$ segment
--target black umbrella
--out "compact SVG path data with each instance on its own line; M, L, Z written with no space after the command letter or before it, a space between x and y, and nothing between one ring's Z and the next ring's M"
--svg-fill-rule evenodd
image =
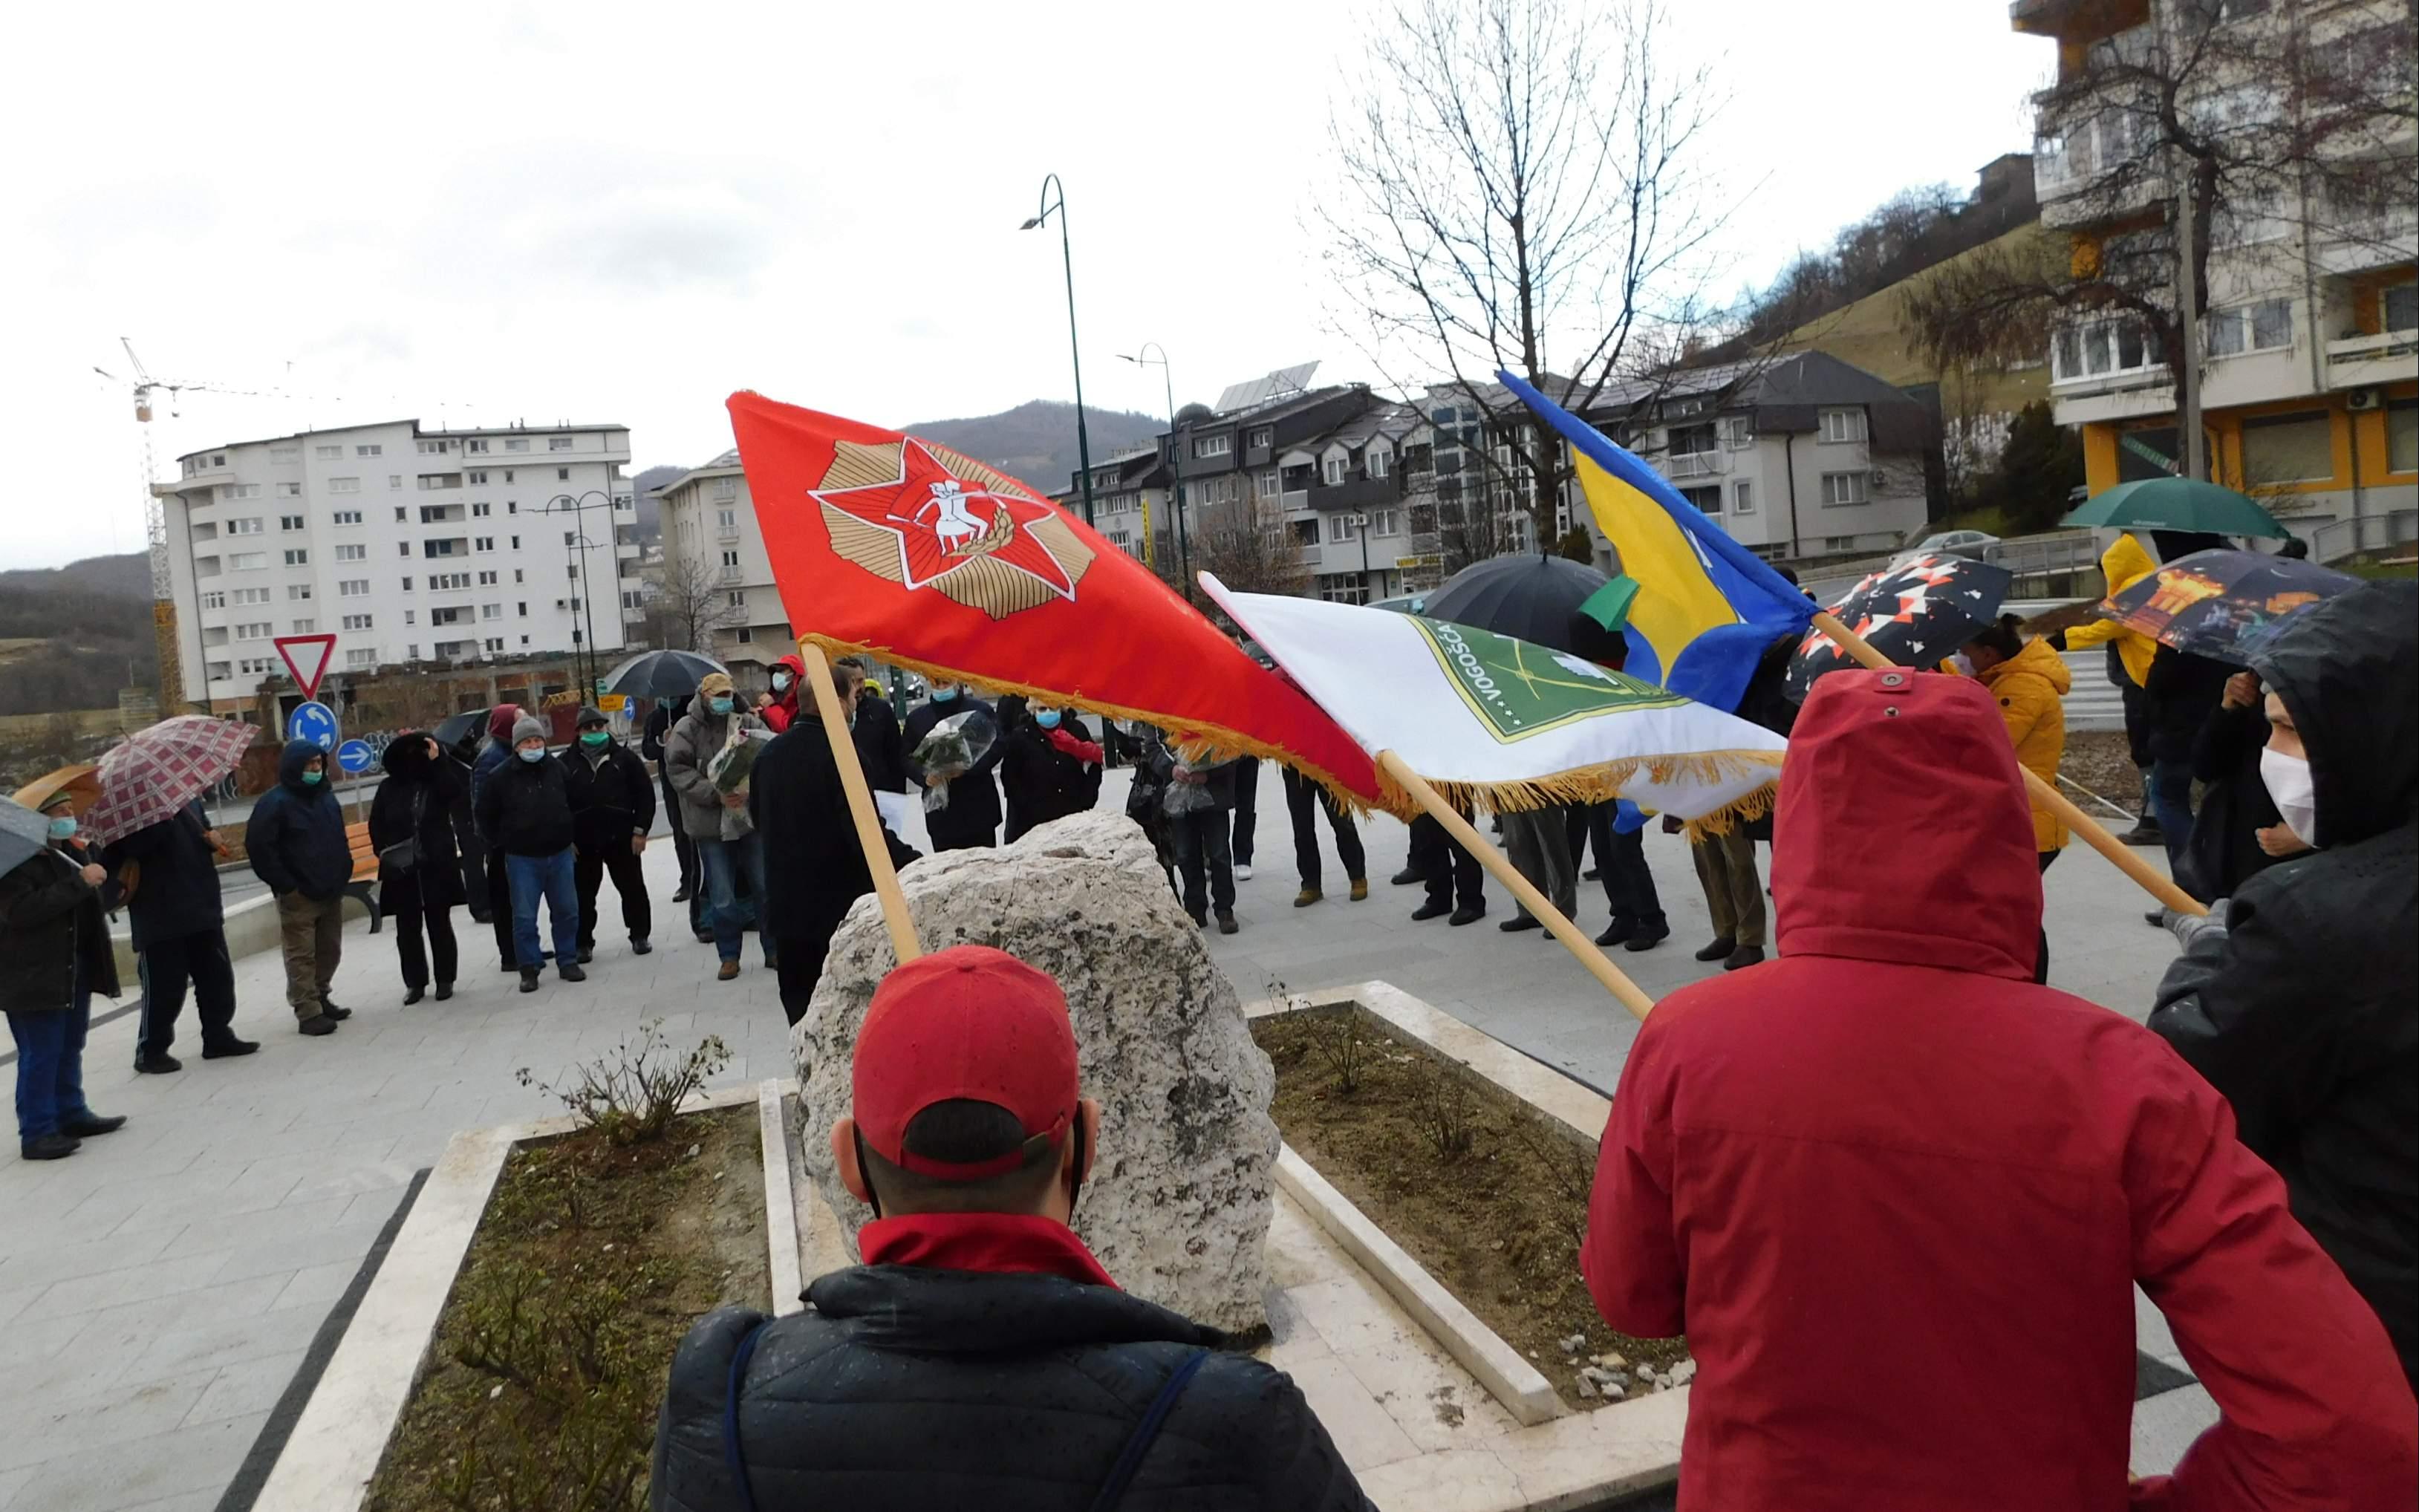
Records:
M1553 650L1574 651L1570 631L1572 614L1608 580L1606 575L1591 566L1561 557L1514 553L1473 563L1427 594L1419 615L1518 638Z
M1995 620L2012 577L2009 569L1952 555L1926 554L1866 577L1830 609L1831 613L1891 661L1902 666L1929 667L1948 658ZM1791 700L1802 702L1819 675L1857 664L1820 629L1810 629L1787 671L1786 691Z
M702 678L710 673L727 672L727 668L708 656L687 651L661 650L639 653L611 671L600 683L605 693L660 699L695 693Z
M442 720L430 732L442 749L452 750L476 733L484 733L491 710L483 708L457 713Z

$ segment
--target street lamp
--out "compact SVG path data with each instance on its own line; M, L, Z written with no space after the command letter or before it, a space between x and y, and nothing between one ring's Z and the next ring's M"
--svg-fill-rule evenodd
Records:
M1155 342L1146 342L1138 354L1119 354L1121 359L1137 365L1158 365L1162 367L1170 432L1169 464L1182 591L1190 597L1192 579L1185 517L1184 486L1181 477L1172 391L1172 372L1163 347ZM1155 349L1160 353L1154 358L1146 354Z
M596 668L593 613L593 587L586 558L589 546L581 516L586 510L598 507L612 508L612 496L604 490L591 489L578 495L560 494L549 500L538 512L548 515L570 513L576 520L572 539L565 542L567 568L576 544L579 561L578 575L580 590L573 630L576 667L581 665L580 650L584 642L585 658L580 702L585 705L595 696ZM583 619L587 629L584 637L580 626Z
M1062 233L1062 259L1065 269L1071 345L1073 363L1082 501L1086 525L1094 524L1094 509L1088 443L1081 385L1080 346L1077 340L1067 215L1062 185L1054 172L1043 179L1040 208L1036 216L1024 222L1020 230L1040 229L1055 213Z

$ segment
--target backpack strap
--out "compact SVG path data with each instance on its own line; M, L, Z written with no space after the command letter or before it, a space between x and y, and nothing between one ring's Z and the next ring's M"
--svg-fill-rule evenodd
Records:
M1209 1350L1196 1350L1172 1373L1129 1437L1117 1459L1090 1506L1090 1512L1115 1512L1147 1453L1159 1435L1169 1414L1194 1377L1209 1358Z
M761 1335L771 1319L762 1319L744 1335L734 1350L729 1373L723 1422L723 1437L725 1463L744 1512L757 1512L739 1431L739 1407L747 1371Z

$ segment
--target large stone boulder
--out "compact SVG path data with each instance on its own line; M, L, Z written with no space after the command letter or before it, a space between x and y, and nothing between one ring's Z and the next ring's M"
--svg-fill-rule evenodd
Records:
M1005 849L950 852L915 862L900 878L926 950L974 942L1004 949L1055 978L1067 995L1079 1048L1083 1090L1103 1104L1101 1151L1075 1214L1075 1228L1124 1290L1234 1333L1264 1328L1264 1247L1279 1135L1269 1113L1275 1085L1270 1061L1250 1037L1236 992L1175 900L1140 828L1117 813L1091 812L1040 826ZM836 934L809 1011L792 1034L803 1100L807 1163L823 1197L841 1218L854 1257L856 1229L873 1215L840 1186L825 1133L850 1108L850 1052L875 988L895 959L874 898L859 901Z

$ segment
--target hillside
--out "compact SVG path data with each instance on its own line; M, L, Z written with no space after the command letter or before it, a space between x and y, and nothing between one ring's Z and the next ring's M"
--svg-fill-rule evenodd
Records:
M994 415L911 423L903 427L908 433L948 445L1006 472L1035 488L1048 493L1067 486L1079 462L1073 405L1070 403L1036 400ZM1164 418L1088 407L1086 420L1091 457L1096 464L1121 451L1149 445L1165 425Z
M0 715L47 713L114 706L120 687L154 685L157 675L147 559L142 552L85 559L60 568L0 571Z

